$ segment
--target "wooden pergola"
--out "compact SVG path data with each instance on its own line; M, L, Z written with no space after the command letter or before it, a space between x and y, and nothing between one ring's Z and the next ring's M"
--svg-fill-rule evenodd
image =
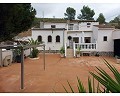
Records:
M2 49L20 49L21 51L21 89L24 89L24 50L26 49L39 47L43 47L43 56L44 54L43 58L44 66L44 71L45 69L45 44L42 44L38 45L0 45L0 58L1 62L0 62L2 66Z

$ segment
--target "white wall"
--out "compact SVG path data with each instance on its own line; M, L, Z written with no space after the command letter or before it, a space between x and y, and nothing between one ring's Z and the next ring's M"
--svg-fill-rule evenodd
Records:
M115 30L114 32L113 30L112 39L120 39L120 30Z
M32 30L32 37L35 41L37 39L40 34L42 36L42 40L45 44L45 49L48 50L49 50L49 48L52 50L60 50L60 49L63 45L63 30L52 30L54 31L50 30ZM56 42L56 36L59 35L60 37L60 43ZM52 37L52 42L48 42L48 36L51 35ZM38 48L41 50L42 50L42 48Z
M77 31L73 32L68 32L66 39L67 38L68 38L68 36L75 37L79 37L79 43L82 43L82 40L80 40L85 37L91 37L91 43L92 41L92 32L84 32L84 37L81 31L77 32L79 31L75 32ZM67 39L67 43L69 44L69 40ZM82 37L82 38L81 38L81 37Z
M108 30L103 29L105 30L98 30L98 41L97 39L98 47L98 51L107 51L105 52L112 51L113 52L114 48L113 50L114 46L114 43L112 38L112 34L113 30L112 29L110 30L106 29ZM103 41L103 37L106 36L107 36L107 41Z
M71 38L75 37L79 37L79 43L81 43L82 32L80 31L81 32L76 31L78 32L66 32L68 33L66 37L67 39L67 46L69 46L69 42L68 37L69 36L73 37Z
M82 31L92 31L93 25L99 25L99 22L82 22L79 24L79 30ZM91 25L88 25L89 26L91 27L87 27L87 24L87 23L91 23Z
M2 64L1 64L0 64L0 65L2 65L3 65L3 61L6 56L11 55L11 61L9 62L12 62L13 55L11 50L5 50L3 51L2 52L2 57L0 60L0 63L1 63L1 61L2 58L2 63Z
M93 37L92 35L93 39L93 42L96 42L98 39L98 27L93 26L92 31L93 29Z
M56 25L56 28L66 28L66 23L53 23L45 22L44 24L44 28L51 28L51 25Z

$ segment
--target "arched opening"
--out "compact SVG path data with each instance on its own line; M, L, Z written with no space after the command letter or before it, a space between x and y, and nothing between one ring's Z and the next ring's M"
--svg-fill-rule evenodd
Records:
M42 36L40 36L42 35L38 36L38 42L42 42Z
M60 36L58 34L56 37L56 42L60 42Z
M48 38L48 42L52 42L52 36L49 35Z

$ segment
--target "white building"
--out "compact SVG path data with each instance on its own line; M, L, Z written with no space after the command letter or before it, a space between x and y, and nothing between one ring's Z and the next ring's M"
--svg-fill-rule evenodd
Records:
M40 21L40 28L33 28L32 31L32 38L34 39L38 39L38 41L42 41L45 43L46 47L46 51L50 51L48 50L55 51L59 51L62 46L66 47L65 48L66 51L68 46L69 47L72 49L73 49L74 55L75 57L75 51L79 45L80 49L81 47L81 52L91 52L92 55L96 53L97 52L99 52L100 55L109 55L113 56L115 49L114 43L116 38L117 39L120 39L120 31L116 30L113 26L101 25L99 25L99 22L89 20L85 21L75 20L70 21L62 19L55 19L57 18L51 19L45 19L45 17L41 23ZM114 55L119 55L120 53L120 52L116 52L119 53ZM120 41L119 40L116 42L120 43ZM41 48L40 50L42 50ZM117 49L116 51L118 51ZM67 54L66 55L67 57Z

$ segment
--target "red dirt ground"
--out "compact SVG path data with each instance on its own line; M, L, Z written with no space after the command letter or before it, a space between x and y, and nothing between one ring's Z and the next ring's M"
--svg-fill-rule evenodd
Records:
M25 69L24 82L25 87L22 91L20 88L20 63L13 63L11 66L5 67L0 68L0 92L38 92L36 93L43 92L50 92L48 93L54 92L54 89L57 92L65 92L65 91L62 85L64 85L69 91L70 93L70 89L67 83L67 79L68 80L76 92L78 92L77 89L77 75L86 87L87 87L87 84L88 76L90 76L89 71L94 71L96 65L97 67L99 66L106 70L113 78L113 76L110 72L106 66L103 62L103 58L101 57L87 56L83 56L79 58L61 58L59 54L46 54L46 68L44 71L43 61L43 57L42 55L38 56L41 57L37 60L32 60L28 58L24 61L25 66L24 71ZM115 58L109 57L104 57L109 63L114 65L119 71L120 69L120 65L118 64L116 64Z

